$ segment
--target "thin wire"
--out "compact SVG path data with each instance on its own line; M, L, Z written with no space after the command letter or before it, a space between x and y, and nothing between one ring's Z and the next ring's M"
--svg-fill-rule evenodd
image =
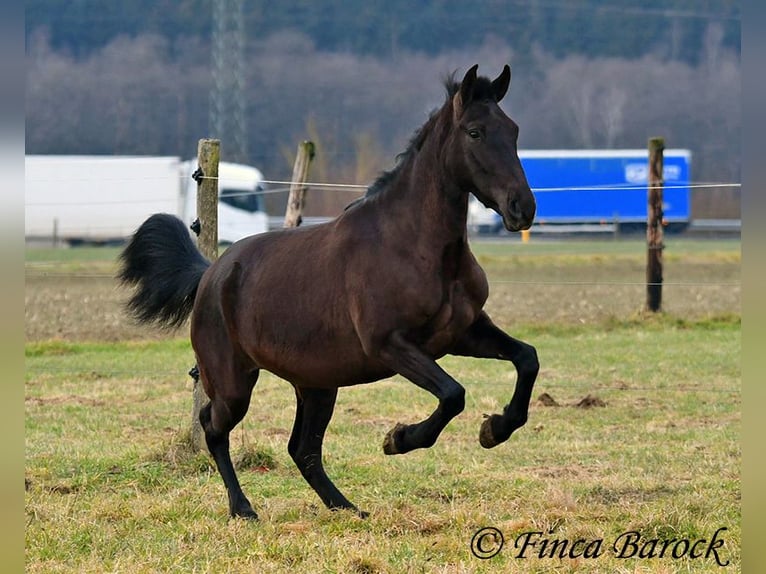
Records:
M575 388L587 386L589 389L603 391L641 391L700 392L741 393L741 388L734 388L698 387L694 388L687 386L682 388L633 386L627 387L615 387L604 385L595 385L586 381L579 382L545 382L546 388ZM184 367L177 371L165 371L128 369L104 370L96 368L87 372L95 372L103 378L128 375L135 378L146 377L155 379L159 377L175 378L188 375ZM82 368L56 366L52 368L27 368L26 373L35 376L51 374L81 374L86 373ZM489 380L469 381L464 380L463 384L470 390L482 387L503 387L508 388L514 386L509 383Z
M489 280L490 285L495 284L539 285L554 285L577 286L679 286L726 287L741 287L741 282L726 282L722 283L704 282L630 282L604 281L600 282L580 281L564 281L560 282L550 281L526 281L504 280L493 280Z
M275 185L290 185L288 186L298 185L306 187L310 186L312 187L335 188L368 189L370 185L358 184L334 183L312 182L291 181L285 180L261 180L261 183ZM198 176L199 179L217 180L220 177L206 176L202 176Z
M651 186L641 185L629 185L611 184L602 186L564 187L532 188L532 191L536 193L545 192L574 191L611 191L634 190L656 190L679 189L692 189L721 188L723 187L730 188L734 187L741 188L742 183L701 183L699 184L684 184L662 185Z
M664 190L679 189L703 189L742 188L742 183L691 183L687 184L660 185L656 186L615 184L609 184L589 186L547 187L532 188L533 193L541 193L575 191L627 191L636 190L640 191L660 189ZM64 201L52 202L31 202L25 203L25 207L34 207L68 205L108 205L154 203L166 203L175 199L158 199L149 198L145 199L109 200L78 202L68 202ZM261 180L261 183L272 185L299 185L303 187L312 187L329 190L343 190L360 192L368 190L370 185L320 182L303 182L280 180ZM289 187L265 190L244 191L232 193L226 193L224 197L239 197L277 194L289 192ZM201 179L218 179L217 177L207 176L200 176Z
M682 281L676 282L651 282L639 281L633 282L611 281L538 281L510 280L497 280L489 279L489 285L501 284L512 285L539 286L606 286L610 287L631 286L657 286L680 287L741 287L741 282L686 282ZM25 274L27 277L42 278L74 278L113 279L114 275L95 273L78 273L41 271L34 268L48 265L45 263L29 263Z
M712 183L706 182L702 183L674 184L650 186L644 185L623 184L617 183L611 184L584 186L558 187L537 187L531 188L533 192L576 191L611 191L634 190L671 189L687 189L726 188L741 188L742 183ZM295 185L332 188L341 188L368 189L371 185L314 182L307 182L276 180L263 180L261 183L281 185ZM203 176L203 178L214 179L216 178Z
M531 189L535 192L603 190L608 191L656 189L692 189L741 187L742 183L725 183L707 182L695 183L684 183L666 184L655 186L615 183L588 186L536 187ZM260 180L262 184L285 185L289 186L296 185L326 188L354 189L367 190L371 184L360 184L317 182L306 182L283 180ZM70 181L97 181L106 182L153 181L173 179L177 177L143 177L139 176L127 178L102 177L98 178L84 176ZM57 178L32 178L28 181L39 182L58 182ZM226 176L225 180L251 181L252 178ZM197 179L217 180L222 178L219 176L210 176L200 175ZM262 191L244 192L245 193L264 193Z
M283 193L288 192L290 188L274 188L276 189L262 190L253 191L229 192L228 191L224 194L220 196L223 198L236 197L240 197L254 195L265 195Z
M369 185L356 184L334 183L310 182L287 181L279 180L263 180L263 183L277 185L296 185L329 188L356 189L368 189Z
M683 184L651 186L612 184L601 186L531 188L534 193L543 193L573 191L630 191L686 189L704 189L741 188L741 183L702 183L685 185ZM334 191L347 191L361 192L369 189L369 185L324 183L318 182L295 182L276 180L265 180L261 183L285 185L299 185L303 187L312 187ZM237 193L227 193L226 197L233 197L287 192L291 188L282 188L277 190L259 191L245 191Z

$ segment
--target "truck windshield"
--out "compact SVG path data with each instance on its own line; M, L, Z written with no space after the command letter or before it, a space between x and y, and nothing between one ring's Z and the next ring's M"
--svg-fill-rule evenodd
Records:
M235 208L250 212L255 212L262 211L262 197L260 193L265 190L259 183L253 191L248 191L240 189L222 189L220 192L220 200L225 203Z

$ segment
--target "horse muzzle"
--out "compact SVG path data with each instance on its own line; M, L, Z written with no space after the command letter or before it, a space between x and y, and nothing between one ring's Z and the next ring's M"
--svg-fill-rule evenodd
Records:
M513 198L509 199L506 209L501 210L501 214L505 228L509 231L513 232L528 229L530 228L533 222L536 211L536 203L530 190L528 198L521 199Z

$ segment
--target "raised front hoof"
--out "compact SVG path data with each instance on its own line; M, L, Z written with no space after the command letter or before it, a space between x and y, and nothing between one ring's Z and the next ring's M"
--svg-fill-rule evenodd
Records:
M504 437L498 436L496 429L502 421L502 416L498 415L491 415L483 421L480 429L479 440L481 446L487 449L492 448L505 441L510 435Z
M394 428L390 430L384 439L383 446L383 450L386 455L402 454L406 452L401 446L401 435L405 428L405 424L397 423Z

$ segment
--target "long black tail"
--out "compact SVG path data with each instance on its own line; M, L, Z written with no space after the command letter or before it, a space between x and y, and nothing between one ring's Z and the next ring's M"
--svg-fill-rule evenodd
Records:
M124 284L136 287L136 291L127 304L128 312L141 323L154 323L162 327L171 328L180 326L191 313L199 283L210 262L198 251L184 223L175 216L167 214L155 214L146 220L137 230L119 257L120 269L117 278Z

